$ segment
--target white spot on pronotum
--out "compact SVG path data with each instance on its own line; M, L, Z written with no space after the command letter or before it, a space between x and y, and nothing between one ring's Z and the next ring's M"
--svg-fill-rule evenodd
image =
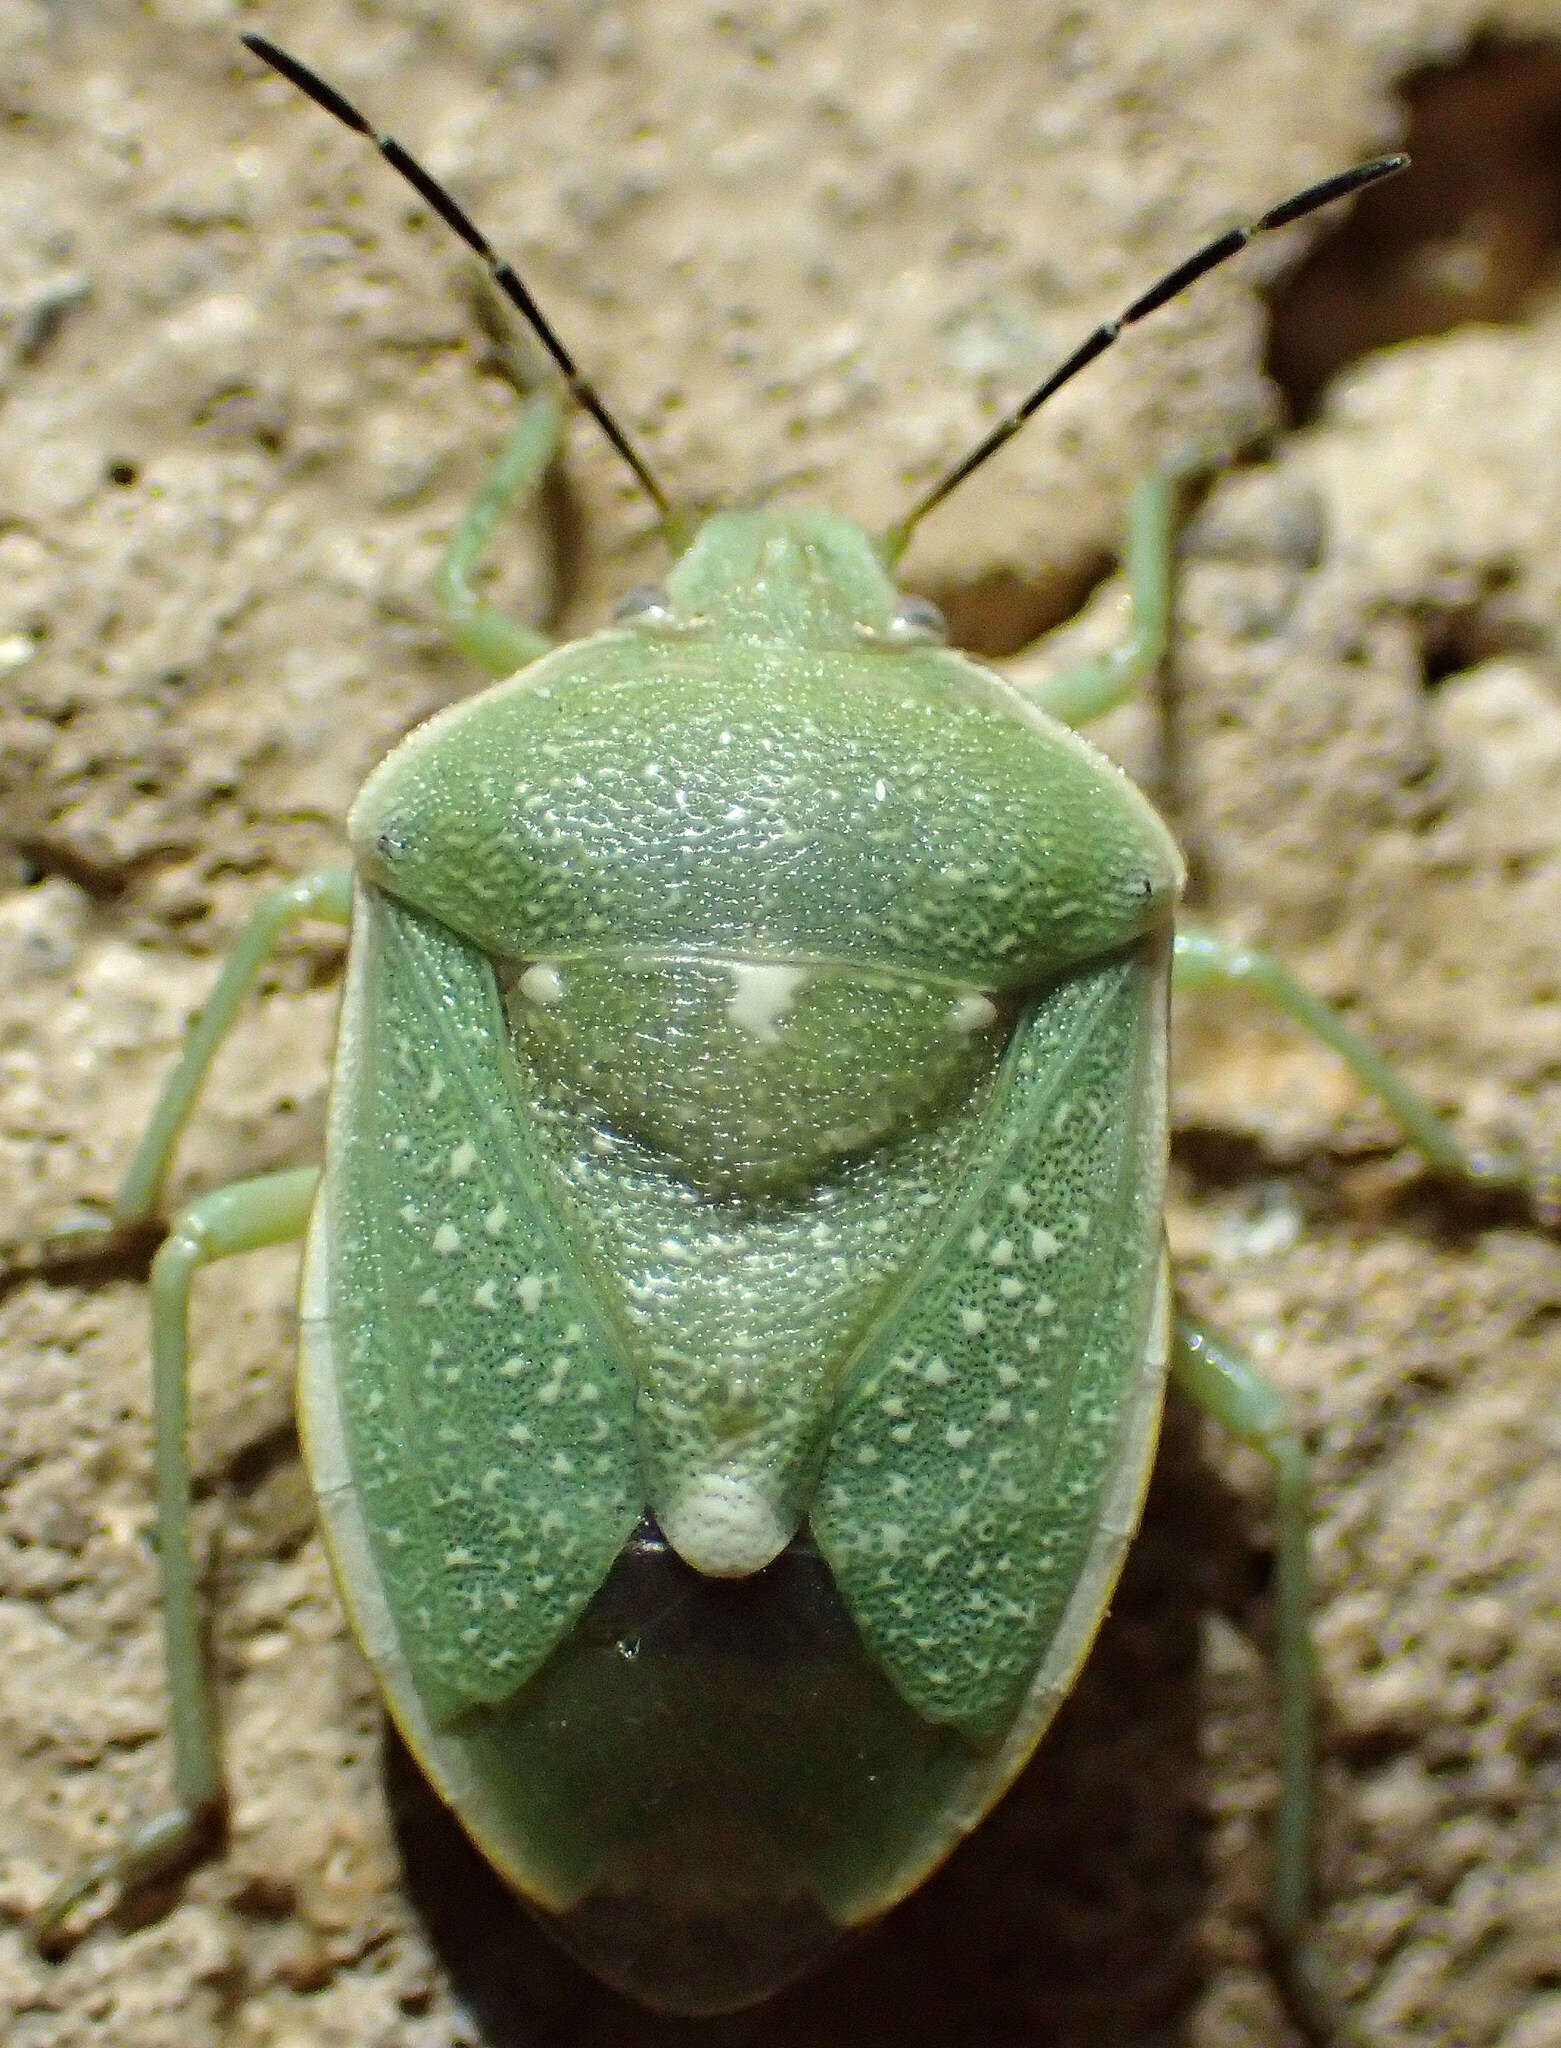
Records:
M540 1308L543 1291L543 1279L541 1275L528 1274L518 1279L515 1284L515 1293L526 1313L535 1315Z
M543 1007L555 1005L563 1000L565 992L563 979L557 967L546 961L537 961L520 976L518 985L521 992L527 999Z
M433 1249L436 1255L444 1257L452 1256L459 1250L461 1241L459 1233L450 1223L442 1223L433 1236Z
M705 1472L684 1486L658 1516L664 1535L688 1564L710 1576L724 1578L747 1577L773 1560L788 1543L792 1531L751 1475L729 1472Z
M478 1155L475 1147L468 1141L463 1141L450 1152L447 1164L447 1168L450 1178L457 1180L463 1179L471 1173L477 1164Z
M990 1029L997 1019L998 1013L996 1006L985 996L977 992L966 992L957 997L949 1009L949 1027L958 1034L967 1035Z
M1051 1231L1039 1226L1031 1232L1030 1243L1030 1256L1037 1261L1044 1261L1054 1256L1060 1249L1060 1241Z
M507 1208L501 1203L496 1205L487 1212L483 1220L484 1231L491 1237L496 1237L502 1234L509 1221Z
M808 980L810 969L758 962L728 962L727 968L733 983L733 992L725 1007L732 1023L762 1043L774 1042L779 1036L778 1021L789 1011L799 988Z
M960 1310L960 1321L963 1332L969 1336L975 1336L984 1332L987 1326L987 1317L983 1311L976 1309Z

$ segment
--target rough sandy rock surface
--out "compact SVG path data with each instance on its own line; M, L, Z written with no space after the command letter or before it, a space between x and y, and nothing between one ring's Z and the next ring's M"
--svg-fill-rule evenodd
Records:
M143 1291L129 1265L69 1261L58 1241L97 1222L214 964L268 881L341 853L341 815L362 774L402 731L471 685L431 606L430 571L514 406L471 317L458 255L370 158L234 49L242 25L293 43L428 155L514 256L661 472L684 495L773 487L884 523L1036 374L1206 232L1396 138L1393 82L1492 18L1457 2L930 7L282 4L260 16L222 0L60 9L0 0L0 1253L0 2031L11 2048L425 2048L474 2038L407 1905L384 1812L377 1708L337 1614L289 1427L290 1253L228 1267L199 1294L195 1434L234 1801L228 1854L51 1965L28 1948L22 1916L168 1790L150 1510ZM1516 1208L1462 1202L1425 1181L1332 1060L1249 1008L1202 1001L1183 1021L1174 1238L1191 1300L1241 1338L1291 1395L1316 1450L1324 1772L1323 1937L1371 2043L1557 2048L1561 2026L1561 1249ZM1561 306L1537 295L1517 325L1466 329L1361 362L1318 420L1215 485L1191 518L1178 652L1158 704L1119 714L1110 731L1191 849L1201 920L1279 949L1365 1026L1472 1140L1561 1149ZM565 2042L1220 2044L1286 2041L1257 1932L1274 1777L1264 1475L1176 1409L1143 1540L1080 1693L1017 1794L923 1895L834 1969L759 2014L697 2029L650 2022L523 1949L503 2040ZM1236 451L1271 417L1257 288L1302 242L1277 236L1131 337L921 533L907 568L989 644L1016 645L1100 573L1130 478L1187 442ZM286 945L226 1051L174 1193L311 1157L318 1142L338 949L327 932ZM578 631L658 562L652 518L595 437L577 425L549 520L520 519L502 547L504 596ZM1121 621L1112 582L1067 638L1099 644Z

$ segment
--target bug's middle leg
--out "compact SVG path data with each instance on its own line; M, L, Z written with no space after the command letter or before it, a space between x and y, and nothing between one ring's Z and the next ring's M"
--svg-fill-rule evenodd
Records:
M234 1183L194 1201L176 1216L152 1266L151 1282L157 1532L173 1757L174 1805L58 1890L34 1919L35 1936L46 1944L87 1894L106 1881L133 1884L177 1866L196 1854L220 1815L223 1791L217 1716L203 1630L191 1525L192 1490L188 1442L189 1302L195 1272L218 1259L299 1239L306 1227L320 1172L312 1166Z
M1528 1188L1537 1205L1544 1203L1545 1189L1521 1161L1471 1153L1425 1099L1338 1012L1315 995L1280 961L1264 951L1228 942L1210 933L1183 931L1176 934L1172 969L1173 987L1184 990L1237 986L1253 991L1294 1022L1298 1028L1336 1053L1400 1126L1411 1144L1436 1171L1478 1186Z
M115 1200L115 1215L120 1224L139 1224L154 1216L175 1149L215 1059L259 973L282 939L294 926L311 918L346 925L351 917L352 871L344 868L314 870L272 889L259 903L225 963L212 992L186 1036L178 1062L166 1080Z

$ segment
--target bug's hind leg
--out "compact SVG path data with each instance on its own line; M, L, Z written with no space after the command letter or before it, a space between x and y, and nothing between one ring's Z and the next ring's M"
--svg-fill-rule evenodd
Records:
M204 1196L178 1213L153 1263L151 1278L157 1528L173 1755L174 1806L57 1890L34 1919L34 1937L45 1947L57 1938L62 1924L91 1891L104 1882L132 1885L177 1867L198 1855L220 1825L223 1790L217 1716L202 1624L191 1530L191 1479L188 1444L188 1329L190 1289L196 1271L216 1260L300 1238L305 1230L319 1175L317 1168L303 1168L238 1182Z
M436 592L453 643L492 676L507 677L548 651L552 643L546 635L481 598L471 580L501 520L519 500L538 491L559 448L563 432L564 408L561 393L546 384L525 397L517 426L459 526L436 575Z
M1280 1983L1295 2020L1313 2042L1343 2048L1361 2038L1343 2016L1325 1965L1309 1943L1313 1893L1312 1841L1315 1763L1315 1686L1311 1615L1307 1461L1284 1399L1239 1353L1181 1314L1173 1336L1171 1378L1198 1406L1266 1460L1274 1478L1276 1538L1275 1603L1276 1663L1280 1702L1280 1795L1273 1828L1273 1858L1267 1915Z

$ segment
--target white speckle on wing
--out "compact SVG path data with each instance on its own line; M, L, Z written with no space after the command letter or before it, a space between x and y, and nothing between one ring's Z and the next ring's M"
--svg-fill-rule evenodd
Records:
M734 990L725 1007L732 1023L762 1043L774 1042L779 1036L778 1023L790 1008L799 989L809 978L809 969L769 963L729 962L728 967Z

